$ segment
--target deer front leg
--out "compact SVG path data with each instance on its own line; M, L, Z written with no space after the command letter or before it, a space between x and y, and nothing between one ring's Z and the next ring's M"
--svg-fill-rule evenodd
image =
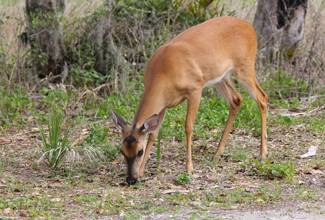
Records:
M158 114L159 122L157 129L152 133L150 133L147 145L145 151L144 159L143 160L140 167L139 172L139 177L141 177L143 176L145 164L150 154L151 149L159 131L161 124L164 118L166 112L166 108L165 108Z
M201 92L197 93L188 99L188 103L187 116L185 125L186 141L187 153L186 170L189 174L190 173L193 171L193 167L191 153L191 138L196 115L199 107L200 102Z

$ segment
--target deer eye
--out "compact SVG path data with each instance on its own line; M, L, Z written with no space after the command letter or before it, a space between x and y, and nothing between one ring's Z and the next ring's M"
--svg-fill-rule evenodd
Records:
M138 152L138 156L142 156L143 154L143 149L142 149Z

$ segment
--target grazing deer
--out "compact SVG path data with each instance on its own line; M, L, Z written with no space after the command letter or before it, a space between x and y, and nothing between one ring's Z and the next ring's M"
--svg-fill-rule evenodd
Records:
M160 47L153 55L149 61L143 79L145 88L131 127L127 124L123 118L113 111L111 111L114 124L122 131L123 141L120 151L124 156L127 167L127 176L126 181L130 184L134 184L143 174L145 165L165 114L167 108L175 107L186 99L188 100L187 116L185 126L187 153L186 171L190 173L193 169L191 153L191 139L193 126L200 101L202 90L205 87L214 85L219 93L224 97L229 106L229 116L223 134L216 151L218 159L223 153L232 126L243 99L232 85L230 77L231 72L239 82L256 102L259 108L261 116L261 137L260 160L265 160L267 153L266 115L268 97L258 84L255 75L255 60L257 45L256 34L252 25L244 20L232 17L219 17L207 21L191 28L178 35L170 42ZM145 137L150 133L148 143Z

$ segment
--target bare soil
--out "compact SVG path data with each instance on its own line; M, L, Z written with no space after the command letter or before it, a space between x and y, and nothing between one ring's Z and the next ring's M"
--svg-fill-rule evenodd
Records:
M123 218L132 219L136 218L143 219L325 219L325 175L323 137L323 132L316 132L306 129L306 126L287 126L270 124L269 128L272 134L268 137L269 157L270 163L293 161L296 172L291 180L274 176L261 176L257 174L251 174L249 170L254 168L254 163L250 164L246 161L257 159L259 154L259 137L253 135L253 131L247 131L239 129L233 129L229 139L224 157L217 164L213 164L212 160L218 141L212 138L203 141L197 138L193 138L194 171L189 182L176 181L185 173L185 147L183 143L173 140L162 140L162 158L159 170L156 163L156 148L154 147L146 166L145 176L134 186L128 186L125 182L125 168L120 159L106 162L100 160L91 165L82 160L71 174L65 173L64 167L57 171L52 171L44 164L35 164L40 156L41 138L35 126L31 124L27 129L21 130L12 129L3 131L0 141L0 150L4 176L0 180L0 195L4 206L0 207L0 218L46 218L50 215L54 218L81 219L118 219ZM302 159L296 157L305 153L311 145L320 146L315 156ZM103 123L101 125L110 127L111 146L113 146L120 141L113 137L120 134L112 125ZM249 164L245 166L238 166L245 163ZM24 201L20 205L17 201ZM244 159L239 156L246 155ZM142 204L148 204L147 208Z

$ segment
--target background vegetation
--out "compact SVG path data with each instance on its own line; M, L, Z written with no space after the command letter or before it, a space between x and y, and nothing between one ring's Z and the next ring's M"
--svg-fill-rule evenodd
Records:
M83 183L90 181L88 171L96 169L98 173L106 169L102 182L113 186L120 177L124 179L124 172L120 167L120 135L109 122L111 107L131 123L143 90L142 78L146 64L158 47L168 42L179 33L212 17L231 15L253 23L257 2L249 0L241 1L228 1L216 0L208 5L208 1L164 0L140 1L127 0L105 1L67 1L66 11L59 19L66 51L66 72L60 76L60 82L53 85L51 75L41 79L35 65L46 61L47 53L37 53L29 46L23 46L22 34L27 28L24 11L25 0L0 0L0 138L2 149L0 153L2 164L0 172L3 183L10 186L3 191L8 198L14 198L15 190L27 190L13 176L10 181L6 176L12 171L10 167L20 168L17 161L18 149L9 154L11 137L26 135L33 143L24 151L22 160L32 160L30 169L38 173L49 172L43 176L63 178L72 187L76 185L75 176ZM263 48L257 50L256 74L261 86L269 96L268 130L270 147L269 161L263 165L254 159L259 154L246 149L260 136L260 118L257 106L238 83L234 81L235 88L242 94L244 101L236 119L232 133L247 139L230 142L226 154L226 164L236 161L227 172L225 179L214 179L214 183L225 181L236 181L234 170L238 169L249 176L296 182L299 187L298 176L301 164L288 158L304 151L312 144L318 145L320 155L312 162L303 167L303 172L316 166L323 167L324 154L325 50L325 20L324 1L309 0L304 36L290 60L285 59L279 52L276 60L268 61L261 56ZM199 169L208 169L205 164L209 164L228 116L227 102L212 88L206 88L203 92L200 108L196 118L193 141L194 160ZM212 197L210 190L198 195L193 189L187 196L179 192L163 197L170 204L186 204L200 197L206 207L212 204L231 206L237 203L251 202L261 197L264 203L279 199L280 187L273 187L275 192L262 188L252 194L237 188L228 194L217 188L212 192L218 196ZM162 154L168 151L173 153L169 160L184 161L186 102L167 112L160 134ZM125 197L109 193L105 195L93 195L87 198L75 193L72 198L80 205L94 203L96 207L85 206L89 213L104 213L127 212L130 218L139 217L138 213L127 208L132 207L151 213L157 211L149 200L130 207L126 202L134 197L130 194ZM26 210L26 203L35 208L25 216L36 216L54 212L56 216L61 216L64 202L54 200L39 206L36 200L25 198L12 202L0 198L0 210L22 211ZM185 187L196 178L180 172L174 183ZM289 145L277 138L290 134L290 128L295 127L303 129L299 133L292 134ZM299 188L296 194L302 198L307 194L314 198L314 191L305 192ZM115 204L99 202L101 198L118 198ZM158 187L153 193L157 201L162 197ZM33 25L43 25L43 21L36 16ZM159 167L169 167L164 156ZM170 171L153 170L154 176ZM212 168L224 173L223 168L210 164ZM48 210L55 202L57 210ZM162 212L169 207L160 206ZM154 148L152 159L157 156ZM177 212L177 205L171 209ZM244 146L237 151L237 146Z

